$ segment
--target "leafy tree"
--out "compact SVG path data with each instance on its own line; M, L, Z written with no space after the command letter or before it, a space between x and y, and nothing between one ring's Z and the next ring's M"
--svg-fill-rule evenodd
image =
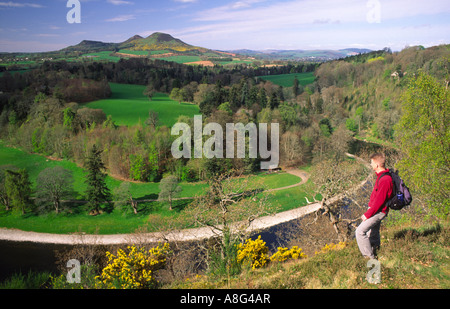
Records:
M60 213L61 199L69 197L72 195L73 187L73 175L72 171L65 169L61 166L57 166L52 168L50 167L45 169L39 173L37 180L36 194L37 200L45 205L52 205L56 213Z
M131 183L127 182L122 182L119 187L117 187L114 191L114 196L115 204L116 208L120 208L121 209L123 213L127 213L127 211L131 208L132 209L134 214L137 214L138 210L137 209L138 204L137 200L134 199L132 194L131 191ZM131 207L126 207L129 206Z
M100 210L100 206L105 202L109 202L111 198L110 191L106 184L106 175L103 171L105 170L105 166L101 159L101 155L102 151L94 144L89 155L87 159L86 166L88 172L86 181L87 185L86 196L89 203L91 207L91 213L95 215L99 214Z
M181 102L183 98L182 94L179 88L173 88L170 94L170 98L173 100L178 101L181 105Z
M419 71L416 77L411 79L408 89L402 98L402 104L403 114L395 128L396 135L403 157L398 164L398 167L410 186L423 194L431 207L436 213L444 216L448 215L450 208L450 179L449 175L450 165L450 132L449 128L450 102L450 95L448 89L433 77Z
M146 181L148 178L148 173L146 161L143 155L138 154L134 155L135 154L130 154L130 177L135 180L142 181Z
M358 126L356 124L354 119L353 118L349 118L347 119L346 120L346 125L347 129L353 132L356 132L358 130Z
M160 191L158 199L162 201L168 201L169 203L169 210L172 210L172 204L173 198L177 196L182 190L182 187L178 185L178 180L176 176L170 175L169 176L163 177L163 178L160 183L159 187Z

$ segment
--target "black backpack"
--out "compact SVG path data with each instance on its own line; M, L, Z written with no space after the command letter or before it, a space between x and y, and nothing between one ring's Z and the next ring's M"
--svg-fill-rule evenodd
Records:
M410 205L412 201L412 196L408 188L404 183L400 176L398 174L398 170L394 172L390 171L386 172L381 175L378 181L385 175L390 175L393 183L393 194L391 198L385 204L391 209L396 210L400 210L404 207Z

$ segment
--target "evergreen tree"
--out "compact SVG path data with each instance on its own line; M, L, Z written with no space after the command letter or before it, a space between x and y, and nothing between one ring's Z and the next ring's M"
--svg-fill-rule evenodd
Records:
M5 186L6 194L9 200L10 206L12 206L13 211L21 212L21 214L25 214L27 210L31 210L34 208L32 203L30 199L32 191L31 188L31 183L29 179L29 175L26 169L21 169L17 171L6 170L5 179Z
M95 215L100 213L100 206L105 202L110 202L111 198L110 190L107 186L105 181L106 175L103 171L105 170L105 166L101 159L101 155L102 151L94 144L88 157L86 163L86 167L88 171L86 182L88 186L86 192L86 197L91 207L91 213Z

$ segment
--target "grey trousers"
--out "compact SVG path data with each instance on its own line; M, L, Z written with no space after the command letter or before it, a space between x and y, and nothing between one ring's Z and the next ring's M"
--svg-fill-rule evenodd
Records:
M355 233L356 238L359 249L363 256L373 259L375 257L374 248L380 247L380 231L381 221L387 216L383 213L379 212L361 223L356 230Z

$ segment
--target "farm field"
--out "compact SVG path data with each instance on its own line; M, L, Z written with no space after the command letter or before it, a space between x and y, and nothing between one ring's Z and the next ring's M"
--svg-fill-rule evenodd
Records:
M82 58L93 59L91 60L98 61L105 61L118 62L120 59L120 57L115 56L111 56L109 55L113 52L111 51L100 51L102 52L90 53L82 55Z
M296 73L286 74L276 75L264 76L260 76L258 77L264 80L269 81L270 81L275 84L280 86L287 87L292 87L294 83L295 77L298 80L300 85L305 86L314 82L315 77L313 72L309 72L305 73Z
M160 93L156 93L150 101L143 93L146 86L110 83L112 93L111 98L95 101L83 105L87 107L97 109L102 109L107 115L111 115L117 125L122 125L131 126L137 124L140 120L143 124L148 117L149 110L152 110L158 113L160 124L170 127L175 123L180 115L185 115L191 117L199 113L199 109L197 105L186 103L179 103L169 98L167 94Z

